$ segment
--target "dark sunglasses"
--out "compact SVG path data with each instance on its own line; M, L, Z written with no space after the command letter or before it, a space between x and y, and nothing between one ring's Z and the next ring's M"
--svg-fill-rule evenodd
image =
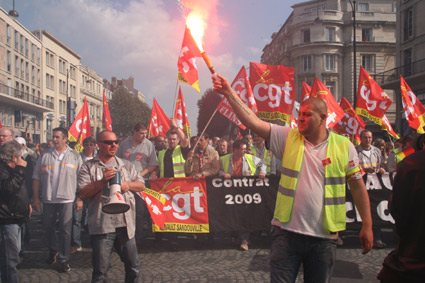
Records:
M117 145L118 144L118 140L105 140L103 141L99 141L99 142L109 145L111 145L115 143Z

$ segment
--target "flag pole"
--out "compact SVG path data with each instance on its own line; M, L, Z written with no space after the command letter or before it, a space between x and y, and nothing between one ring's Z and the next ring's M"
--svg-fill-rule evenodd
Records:
M210 123L217 112L218 108L217 110L217 106L215 110L208 121L200 135L197 136L202 137L205 132ZM195 149L197 145L199 142L199 138L198 139L193 148Z
M177 79L176 83L175 96L173 107L172 112L170 116L170 117L174 117L174 114L176 109L176 105L177 101L178 93L179 80Z

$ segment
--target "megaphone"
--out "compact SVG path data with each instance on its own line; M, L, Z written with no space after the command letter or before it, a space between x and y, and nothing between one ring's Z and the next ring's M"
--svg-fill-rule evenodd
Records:
M104 188L102 196L103 204L102 211L109 214L116 214L123 213L129 210L130 206L126 203L121 191L121 184L120 171L117 171L115 177L110 180L108 188Z

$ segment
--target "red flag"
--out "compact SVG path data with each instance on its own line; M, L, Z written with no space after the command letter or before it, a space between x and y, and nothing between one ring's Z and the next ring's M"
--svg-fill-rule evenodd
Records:
M399 137L395 132L392 127L386 115L385 115L382 117L382 121L381 128L386 131L392 136L397 139L399 139Z
M343 118L334 126L334 130L341 135L348 136L352 142L356 145L360 144L360 134L365 128L366 125L362 118L356 114L354 109L347 99L344 96L341 100L340 105L343 110L345 114Z
M257 116L261 119L270 120L281 120L290 123L290 117L295 100L295 91L294 68L282 66L274 66L251 62L250 63L250 81L259 111Z
M396 162L397 164L401 161L406 157L411 154L415 152L414 148L413 147L409 147L407 148L397 152L396 155Z
M0 119L0 128L2 128L2 124Z
M190 127L187 114L183 96L181 89L181 87L179 87L179 92L177 101L176 106L175 113L174 117L176 121L178 127L182 129L189 138L191 135Z
M166 199L159 193L150 189L146 188L144 191L136 193L144 200L148 209L152 219L152 225L155 226L155 225L161 228L162 229L164 229L165 217L163 210Z
M186 83L192 86L196 90L200 93L197 66L195 57L201 57L201 53L191 34L189 29L186 28L180 54L178 61L178 80L182 82Z
M305 82L302 83L301 96L300 101L302 102L309 98L309 97L311 93L311 87Z
M105 90L103 90L103 113L102 120L103 128L109 131L112 131L112 122L109 109L107 100L106 99Z
M361 65L360 72L358 90L356 106L356 113L367 118L378 125L382 125L382 120L385 113L390 106L392 102L390 98L389 98L384 91L368 73Z
M257 115L258 111L255 100L248 77L246 70L244 66L242 66L238 74L231 85L235 92L248 107ZM239 120L236 116L231 107L230 104L224 96L218 105L217 109L220 113L242 129L245 130L246 128Z
M83 140L87 137L92 135L90 123L89 113L87 101L85 96L83 106L68 131L69 135L69 140L72 142L77 142L74 148L77 152L82 152L83 148Z
M318 97L325 101L327 105L328 109L328 114L326 124L327 128L333 128L345 115L343 110L340 106L336 101L332 94L326 86L316 77L315 77L311 91L310 97Z
M425 108L422 104L417 98L402 76L400 74L401 91L401 95L404 112L409 125L411 127L417 130L417 132L421 134L425 133L424 129L425 123Z
M154 137L160 135L165 137L167 132L170 130L170 124L169 119L166 115L162 109L158 104L155 98L153 100L153 104L150 121L148 128L149 131L151 136Z

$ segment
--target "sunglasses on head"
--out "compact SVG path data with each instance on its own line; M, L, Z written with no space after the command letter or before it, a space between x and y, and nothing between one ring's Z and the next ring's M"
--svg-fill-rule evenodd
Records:
M118 141L116 140L102 140L104 141L99 141L99 142L109 145L111 145L115 143L116 144L118 144Z

